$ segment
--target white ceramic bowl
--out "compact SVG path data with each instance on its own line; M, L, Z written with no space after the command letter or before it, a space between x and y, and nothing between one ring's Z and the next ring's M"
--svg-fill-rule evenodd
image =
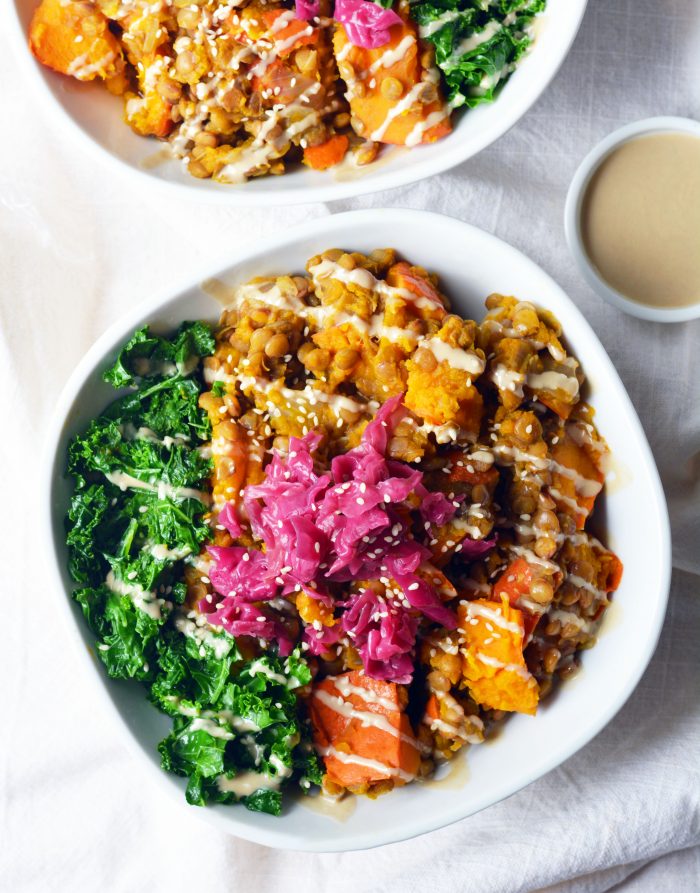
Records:
M341 199L410 183L451 168L490 145L516 123L544 91L563 61L579 28L588 0L548 0L547 10L536 23L537 39L531 51L508 82L496 102L457 116L454 133L433 145L391 152L374 164L365 168L322 172L300 169L280 177L258 178L238 187L193 178L173 159L153 165L152 160L162 152L162 143L135 135L122 120L122 99L110 96L100 84L86 84L58 75L35 62L27 49L28 24L38 0L10 0L9 18L27 74L50 105L63 111L62 121L69 121L85 146L101 149L102 159L120 162L132 174L140 174L144 189L150 183L176 189L184 196L204 198L240 206L266 206Z
M302 850L337 851L371 847L428 832L474 813L506 797L558 765L596 735L628 699L653 653L664 617L670 573L670 540L667 511L655 464L637 416L612 363L585 319L556 283L528 258L493 236L456 220L429 213L401 209L351 212L317 220L262 242L253 250L231 254L220 267L203 271L201 279L184 285L181 291L152 300L114 325L82 359L63 392L46 440L41 531L50 546L51 580L80 654L81 670L94 680L99 699L109 708L141 764L148 768L154 781L180 804L223 830L266 845ZM221 307L201 290L199 282L212 275L233 284L255 275L302 271L307 258L332 245L365 252L389 242L407 258L440 274L442 285L457 311L480 320L485 296L494 291L517 295L551 309L562 322L568 342L589 376L590 395L599 428L609 442L620 476L605 498L606 540L624 562L624 577L596 647L584 655L582 672L541 708L536 718L514 714L493 743L473 747L465 755L469 776L458 785L454 778L446 786L416 783L373 801L359 798L355 812L342 824L292 801L281 819L223 804L198 810L185 804L183 780L160 771L156 745L171 723L154 709L139 685L110 681L91 652L93 639L70 595L72 585L67 573L63 523L71 486L62 473L68 440L114 398L114 391L101 381L100 372L111 363L118 347L144 322L167 331L186 318L217 320Z
M700 122L683 117L664 116L645 119L626 125L614 131L597 144L585 157L578 168L570 185L566 199L564 221L567 242L577 264L588 284L604 299L618 308L641 319L659 322L681 322L700 317L700 302L688 306L672 308L653 307L632 300L615 289L603 279L591 261L584 245L581 229L581 216L583 201L591 179L607 156L625 142L651 133L685 133L700 137Z

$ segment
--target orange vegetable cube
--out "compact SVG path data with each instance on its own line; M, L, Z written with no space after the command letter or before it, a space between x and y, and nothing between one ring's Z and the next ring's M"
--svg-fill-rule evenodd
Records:
M30 25L29 36L30 49L40 62L58 72L84 81L111 78L123 71L123 59L119 43L109 29L109 21L100 11L86 4L72 0L43 0L35 11Z
M399 698L399 689L396 684L369 678L360 671L354 671L335 677L327 677L315 685L309 705L314 741L324 760L327 780L342 787L365 790L374 783L392 779L397 786L413 779L418 771L420 760L418 745L408 718L402 711Z
M340 162L343 158L348 149L349 141L347 136L341 134L337 134L332 136L329 140L317 146L309 146L304 149L303 158L304 163L316 170L325 170Z
M579 529L583 528L594 506L595 500L603 486L605 476L600 466L599 456L592 451L586 451L583 445L577 444L566 428L559 435L558 442L550 447L551 458L560 468L554 465L552 471L552 481L549 491L559 510L573 516Z
M333 38L334 49L340 72L347 85L351 110L359 124L356 128L362 136L375 142L412 146L436 141L451 131L449 110L440 95L433 73L424 71L420 65L418 37L415 25L408 20L390 27L390 40L386 45L373 49L367 49L350 44L344 26L338 25Z
M465 641L463 653L463 674L465 684L474 700L488 708L534 714L538 705L539 693L537 682L528 670L523 655L524 632L523 613L509 603L508 596L503 592L500 602L484 599L480 599L461 605L458 614Z

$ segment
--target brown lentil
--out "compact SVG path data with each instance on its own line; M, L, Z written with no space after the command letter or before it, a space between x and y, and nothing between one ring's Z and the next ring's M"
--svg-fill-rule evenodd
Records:
M350 348L344 348L335 356L335 363L341 370L346 371L355 367L360 359L360 355L357 350Z
M316 348L312 350L306 355L302 361L307 368L315 372L321 372L328 368L330 364L330 354L328 350Z
M400 99L403 94L404 90L403 86L397 78L389 76L383 79L380 86L381 94L387 99L394 101Z
M281 333L277 333L266 343L264 350L266 355L271 358L278 358L288 354L290 346L289 340L285 334Z
M412 360L422 371L430 373L436 369L438 364L435 355L429 349L423 348L419 348L413 355Z

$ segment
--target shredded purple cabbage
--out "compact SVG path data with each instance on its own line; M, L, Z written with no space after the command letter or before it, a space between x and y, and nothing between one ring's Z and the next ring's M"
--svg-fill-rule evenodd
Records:
M460 557L469 561L474 561L481 558L496 546L498 537L495 532L490 539L474 540L468 537L461 541Z
M296 15L299 19L308 21L320 15L320 0L295 0L295 7Z
M421 471L385 456L392 431L406 414L401 395L386 402L365 430L359 446L332 459L330 471L319 475L314 469L314 455L322 437L312 432L300 439L291 437L287 457L275 452L261 484L246 487L242 503L254 537L264 545L264 550L229 547L209 547L214 561L209 574L214 590L222 597L216 604L200 603L200 609L234 635L251 635L278 642L287 654L292 638L280 618L271 617L264 604L299 591L343 612L339 624L319 629L307 625L302 633L311 653L319 654L336 644L344 631L359 650L368 676L399 682L411 680L412 656L420 615L451 629L457 621L420 567L431 558L430 549L413 538L411 510L418 499L423 523L442 525L454 517L458 503L425 488ZM381 580L386 588L383 597L367 590L352 595L347 602L336 604L329 587L359 580ZM468 561L481 556L496 544L495 539L478 542L465 540L462 553ZM242 531L232 505L225 506L218 519L234 538Z
M392 9L385 9L370 0L336 0L335 5L334 18L344 26L349 41L356 46L368 49L373 49L386 45L390 39L390 27L401 23L401 19Z
M403 684L410 683L414 669L412 656L418 625L418 617L390 601L367 589L351 597L342 619L343 629L351 639L361 656L366 674L372 678L383 679Z

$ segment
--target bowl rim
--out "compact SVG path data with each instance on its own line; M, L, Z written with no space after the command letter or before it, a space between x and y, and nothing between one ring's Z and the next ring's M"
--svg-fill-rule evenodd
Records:
M454 168L485 149L504 135L525 115L546 90L564 62L577 35L589 0L565 0L570 17L559 52L546 60L539 89L532 90L522 103L494 127L485 128L482 134L470 141L467 148L458 140L449 150L443 145L442 154L416 161L409 167L383 170L374 177L361 176L342 182L334 182L318 186L300 186L262 191L256 191L224 186L220 189L200 188L195 177L181 183L152 175L150 171L130 162L92 137L54 96L46 81L42 67L28 49L28 38L20 18L17 0L11 0L7 13L15 54L45 107L51 108L58 126L67 123L71 133L98 161L111 165L125 177L129 172L138 176L139 183L147 183L164 194L235 207L275 207L346 199L412 184Z
M632 300L610 285L600 274L590 259L584 245L581 229L581 214L583 202L590 181L604 160L621 145L642 136L657 133L676 133L691 134L700 138L700 121L680 116L656 116L628 123L607 135L590 150L580 163L570 183L565 203L564 216L564 226L566 241L579 269L587 283L606 301L621 310L643 320L668 323L688 321L700 317L700 300L688 306L669 308L652 307Z
M366 831L345 832L339 828L337 833L321 840L298 837L285 821L264 829L247 824L244 819L209 808L198 810L197 815L218 829L256 843L277 848L313 852L336 852L365 849L404 840L451 825L509 796L546 774L577 752L602 730L624 705L636 687L655 650L665 615L671 576L671 542L669 520L664 494L651 450L635 410L610 358L576 305L547 273L521 252L490 233L452 217L432 212L396 208L357 210L315 219L262 239L254 245L230 251L219 264L206 263L180 288L168 288L117 319L93 344L78 363L61 392L45 437L40 482L40 529L49 546L47 561L51 589L61 591L60 610L83 666L91 666L87 673L126 745L159 788L183 808L185 799L170 777L153 762L144 758L144 747L125 721L108 688L116 683L98 671L84 641L72 609L72 600L62 578L62 544L58 543L53 500L54 482L66 465L60 448L79 392L118 344L152 315L191 290L200 288L203 281L281 248L288 247L323 232L331 244L346 228L384 220L387 233L397 217L424 232L439 223L458 229L465 239L476 233L479 238L501 245L518 254L567 301L576 325L593 339L600 351L606 379L616 380L644 459L644 472L651 488L659 539L659 590L647 638L638 645L635 668L617 698L560 752L546 755L538 766L532 768L515 783L495 780L488 797L482 797L474 808L449 810L438 821L418 815L396 830L392 828L380 841Z

